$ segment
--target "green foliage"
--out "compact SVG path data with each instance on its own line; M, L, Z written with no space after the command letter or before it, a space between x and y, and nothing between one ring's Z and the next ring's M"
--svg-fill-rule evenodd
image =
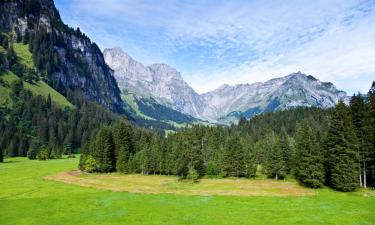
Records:
M192 181L190 182L194 183L198 182L199 174L197 170L192 167L191 168L190 166L187 174L186 179Z
M277 180L281 178L284 178L287 174L287 165L285 159L284 154L281 148L280 142L280 138L273 132L271 132L265 137L266 143L266 150L265 148L266 154L266 159L264 167L266 173L269 177L273 177Z
M308 121L303 121L299 126L296 136L296 160L295 173L296 177L300 182L309 187L315 188L319 188L323 186L325 177L325 172L323 164L323 155L319 147L316 139L316 135L314 134Z
M343 191L354 191L359 185L359 181L358 146L357 138L355 134L353 126L348 109L342 101L340 101L333 112L329 126L327 140L327 145L329 153L329 168L330 182L333 188Z
M111 130L106 127L102 127L96 135L94 140L90 143L91 154L96 161L97 163L97 171L100 172L111 172L115 170L115 149L112 137Z
M90 155L88 156L87 157L84 162L83 169L84 170L87 172L92 173L98 171L98 166L99 168L97 161Z
M244 176L245 168L244 154L243 154L239 138L236 136L232 137L230 137L227 141L225 147L225 152L223 158L222 166L223 170L223 174L226 176L233 176L237 177Z
M116 163L116 170L119 172L125 173L129 171L128 167L129 157L132 153L134 153L132 130L131 126L124 121L121 121L115 125L112 132L113 134L113 139L117 158Z

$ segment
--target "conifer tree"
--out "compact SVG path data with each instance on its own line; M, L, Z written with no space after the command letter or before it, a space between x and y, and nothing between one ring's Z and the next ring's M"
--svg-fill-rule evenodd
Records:
M369 146L367 138L365 137L366 133L365 131L366 113L366 109L365 102L363 98L360 93L357 95L353 95L350 101L350 108L351 116L358 143L359 149L359 157L361 170L360 173L360 184L362 187L366 187L366 178L367 162L370 160L369 155Z
M267 144L265 145L266 149L265 148L266 154L265 164L264 167L265 171L269 177L273 177L277 180L286 176L287 172L287 168L286 164L280 144L279 137L273 132L272 132L266 136L265 140Z
M333 112L329 125L327 137L327 145L329 153L329 180L332 187L341 191L353 191L359 184L358 180L359 176L358 151L357 140L350 116L349 111L343 101L339 101Z
M134 152L133 146L132 133L132 129L130 125L126 124L126 121L122 121L120 122L114 126L113 131L113 138L115 147L116 155L116 171L124 173L128 172L128 166L127 164L129 160L130 155Z
M99 131L96 136L93 147L93 157L96 161L98 164L97 168L99 173L100 172L111 172L115 170L115 153L114 146L110 129L106 127L102 127Z
M226 143L222 166L224 174L224 175L229 176L234 176L236 177L243 176L245 171L245 167L244 156L242 151L242 147L241 147L239 138L236 136L231 136L233 137L229 137Z
M296 136L296 154L297 158L296 162L295 171L296 178L302 183L309 187L316 188L323 186L325 174L323 163L323 157L322 153L319 148L318 143L311 127L307 121L305 121L299 125Z
M368 99L366 106L365 120L364 124L365 139L366 147L368 151L368 166L367 166L370 170L369 184L371 184L374 188L375 184L375 81L374 81L367 95Z

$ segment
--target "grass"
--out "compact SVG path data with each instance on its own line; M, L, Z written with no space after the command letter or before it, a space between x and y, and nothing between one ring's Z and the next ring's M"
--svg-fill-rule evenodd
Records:
M24 82L24 88L31 91L34 95L41 95L47 98L49 94L53 102L64 108L65 107L74 108L74 106L62 95L51 87L46 83L41 80L33 83ZM27 45L20 43L14 43L13 46L15 52L18 58L19 62L27 67L31 68L35 68L32 58L32 54L31 54ZM0 104L5 104L6 100L11 101L10 96L11 91L9 87L5 87L0 85ZM1 76L9 84L14 81L20 79L13 73L8 71ZM1 48L0 51L1 54Z
M31 68L35 68L32 57L32 55L29 50L29 48L27 44L18 43L14 43L13 46L13 48L18 58L19 62L27 67Z
M341 193L326 189L316 191L316 195L278 197L274 196L205 196L166 194L152 194L117 192L68 184L49 180L44 177L77 169L78 158L44 161L31 161L24 158L7 158L5 163L0 163L0 216L2 225L13 224L65 224L117 224L152 225L161 224L165 225L174 224L221 224L225 225L256 224L375 224L375 195L364 195L362 191L354 193ZM133 182L131 178L127 181ZM364 191L370 193L374 191Z
M69 172L64 172L47 177L47 179L88 187L93 187L106 190L139 193L160 194L164 193L190 195L199 195L208 196L213 195L236 196L299 196L314 195L315 191L311 189L305 188L297 184L296 182L286 181L281 182L267 179L263 180L237 179L202 179L197 183L186 182L179 181L173 176L144 176L137 174L130 175L116 174L105 175L101 174L92 174L82 173L78 171L71 171Z
M53 102L62 107L74 108L74 106L62 95L47 84L44 81L40 80L40 81L32 83L32 84L27 82L23 82L24 86L24 88L30 91L34 94L37 95L41 95L47 98L49 94L50 95ZM10 96L11 92L10 87L5 87L0 85L0 104L3 104L6 100L11 101ZM10 84L14 81L21 79L13 73L9 71L6 72L6 73L1 76L8 84Z

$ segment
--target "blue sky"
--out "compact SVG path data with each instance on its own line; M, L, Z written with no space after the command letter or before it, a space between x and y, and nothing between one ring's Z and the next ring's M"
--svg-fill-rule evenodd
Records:
M223 84L251 83L285 75L298 71L313 75L323 81L333 82L337 87L351 94L358 91L367 92L371 83L375 78L375 0L360 1L356 0L317 0L313 1L303 0L277 0L267 1L261 0L227 1L215 0L207 1L165 0L161 1L111 0L55 0L56 5L65 23L73 27L78 27L103 49L118 46L140 62L147 64L163 62L175 67L195 90L200 93L212 90Z

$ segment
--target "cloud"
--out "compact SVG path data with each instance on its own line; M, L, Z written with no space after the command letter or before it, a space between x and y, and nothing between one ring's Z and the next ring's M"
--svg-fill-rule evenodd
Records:
M103 48L107 47L120 46L132 56L144 63L165 62L179 69L187 81L199 92L211 90L224 83L230 84L263 81L276 76L283 76L296 71L306 72L326 81L332 81L340 88L351 92L355 90L365 91L372 78L370 74L375 74L373 59L375 55L375 2L371 0L366 1L352 0L319 0L306 2L301 0L248 1L244 0L232 1L217 0L213 1L191 1L171 0L159 1L143 0L139 1L123 0L95 0L77 1L57 0L56 3L65 21L74 26L79 26Z

